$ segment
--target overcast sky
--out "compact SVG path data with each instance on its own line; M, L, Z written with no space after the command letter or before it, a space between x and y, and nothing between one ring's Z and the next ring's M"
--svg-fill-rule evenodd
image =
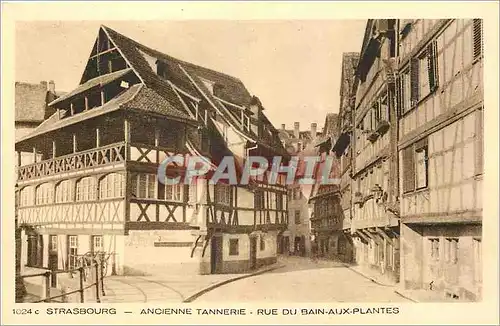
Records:
M39 82L43 80L54 80L58 91L69 91L77 86L101 23L143 44L178 58L232 75L241 79L252 94L260 98L272 123L278 128L284 123L291 129L294 121L299 121L302 129L308 129L311 122L317 122L320 129L327 113L338 112L342 52L360 52L366 20L294 21L173 21L123 22L117 21L105 22L89 21L16 23L16 81Z

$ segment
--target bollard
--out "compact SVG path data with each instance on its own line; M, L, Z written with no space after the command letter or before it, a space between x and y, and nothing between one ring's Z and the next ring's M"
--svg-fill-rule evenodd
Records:
M49 271L47 271L44 276L45 278L45 297L44 302L50 302L50 288L51 284L50 282L51 272Z
M80 302L83 303L84 303L84 269L83 267L79 267L79 271L80 279L79 281L80 285Z
M96 263L95 268L95 273L96 277L95 280L96 298L96 302L98 303L102 302L100 300L100 280L99 282L100 276L99 278L100 270L100 264L98 263Z

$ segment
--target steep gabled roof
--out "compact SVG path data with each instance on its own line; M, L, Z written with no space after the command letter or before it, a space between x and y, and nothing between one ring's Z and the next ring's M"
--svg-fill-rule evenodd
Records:
M135 110L146 111L167 116L175 120L186 122L195 123L188 115L173 108L171 104L153 90L142 84L137 84L132 86L121 94L107 102L102 106L71 116L60 119L58 112L42 123L29 134L18 140L20 142L34 137L38 135L69 126L80 122L89 119L104 115L119 110Z
M181 108L182 104L169 83L153 70L146 56L150 56L154 60L163 64L168 72L168 78L174 85L190 95L197 97L201 93L211 105L213 110L217 112L238 132L245 138L253 140L258 138L256 134L243 128L240 123L226 107L218 101L215 97L240 106L249 106L253 98L243 84L238 78L187 62L175 58L139 43L106 26L102 26L102 28L128 61L144 83L149 87L156 90L163 96L175 107ZM209 90L202 79L208 80L214 83L214 90Z
M91 79L84 83L80 85L75 89L65 94L54 101L48 104L52 105L51 106L66 100L76 95L98 86L102 86L112 82L132 71L132 69L130 68L117 71Z

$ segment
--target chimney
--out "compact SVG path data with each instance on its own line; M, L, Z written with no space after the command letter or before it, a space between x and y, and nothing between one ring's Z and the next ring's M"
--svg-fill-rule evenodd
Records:
M281 129L284 130L285 130L285 124L281 124Z
M312 139L316 138L317 130L317 123L311 123L311 137Z
M49 80L48 87L48 91L54 94L55 94L55 84L53 80L51 80L50 82Z
M295 138L297 138L298 140L299 136L299 131L300 123L298 122L294 122L294 134Z

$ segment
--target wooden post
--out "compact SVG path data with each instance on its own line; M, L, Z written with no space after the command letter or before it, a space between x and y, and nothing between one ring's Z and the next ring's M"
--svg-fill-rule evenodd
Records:
M51 272L49 271L47 271L44 276L45 284L45 298L44 302L50 302L50 282Z
M56 142L54 139L52 142L52 158L55 158L56 156Z
M51 286L55 288L57 287L57 274L56 270L52 270L51 273Z
M80 280L79 278L80 292L80 302L83 303L84 303L84 267L81 267L77 270L79 270L79 274Z
M75 111L74 113L74 105L71 101L70 106L70 114L73 115L74 115Z
M99 148L100 146L100 129L98 128L96 128L96 148Z
M105 104L105 94L104 90L101 90L100 94L101 96L101 106Z
M125 151L126 151L125 158L126 160L130 160L130 144L131 138L130 121L126 118L125 117L124 124L124 131Z
M157 125L155 125L154 128L154 139L156 150L155 148L156 156L156 163L160 164L160 152L158 149L160 142L160 131Z
M86 95L84 99L85 103L85 111L89 110L88 109L88 98Z
M16 153L17 159L17 167L20 167L22 163L22 156L21 151L17 151Z
M77 134L73 133L73 153L76 153L77 151L77 140L76 135Z
M95 283L96 297L96 301L97 303L101 303L100 296L100 272L101 274L100 267L101 263L99 261L95 266L95 276L96 274Z

